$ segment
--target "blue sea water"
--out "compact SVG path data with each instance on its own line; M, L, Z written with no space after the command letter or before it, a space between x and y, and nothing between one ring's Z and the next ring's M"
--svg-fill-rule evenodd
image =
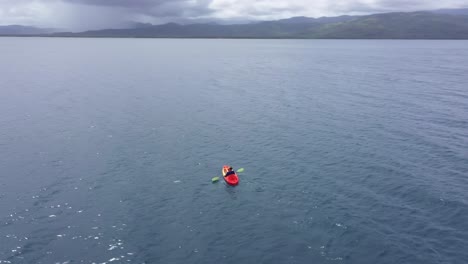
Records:
M468 41L319 40L223 40L0 38L0 263L354 263L468 264ZM212 184L211 177L220 176L223 164L245 169L239 187L229 187L223 182Z

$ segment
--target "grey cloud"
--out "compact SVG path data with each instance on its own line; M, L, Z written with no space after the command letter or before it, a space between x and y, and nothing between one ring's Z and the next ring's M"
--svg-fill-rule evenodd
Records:
M66 18L75 30L92 29L115 27L123 27L128 26L135 22L155 23L156 24L171 22L184 23L189 23L192 21L207 21L206 18L210 16L215 11L210 8L211 0L125 0L62 0L55 0L65 4L75 11L69 14ZM109 26L111 21L114 21L113 26ZM82 21L82 17L86 17L86 21Z
M151 15L164 16L173 16L192 17L207 16L215 11L209 8L211 1L198 1L194 4L189 1L168 1L162 2L155 6L153 6L146 12Z
M298 14L305 8L302 6L292 4L284 7L276 7L274 6L266 8L256 8L246 7L242 9L242 14L247 14L252 17L255 17L260 16L258 17L267 16L272 14L276 14L289 13L287 14L294 13Z
M453 0L439 1L417 0L375 0L371 2L359 0L355 1L341 0L339 1L334 1L328 4L328 7L338 13L369 13L403 11L418 11L431 10L441 8L453 8L468 7L468 0Z
M135 0L65 0L62 1L73 4L77 4L93 6L103 6L127 9L130 12L136 12L160 17L193 16L202 16L211 14L214 10L210 9L209 6L213 0Z
M64 2L67 2L77 4L83 4L101 6L107 6L132 7L142 7L156 5L161 3L168 2L168 0L129 0L131 1L125 0L64 0ZM176 2L179 1L185 1L183 0L175 0Z

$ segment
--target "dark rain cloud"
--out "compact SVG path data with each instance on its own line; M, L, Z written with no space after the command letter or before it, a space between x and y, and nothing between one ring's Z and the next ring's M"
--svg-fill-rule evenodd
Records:
M73 4L77 4L95 6L102 6L127 9L130 12L136 12L149 15L161 17L196 17L209 15L216 11L209 7L213 0L62 0L65 2Z
M210 17L217 11L209 7L213 0L0 0L0 24L24 24L66 28L77 31L79 30L109 28L117 28L129 26L136 22L152 23L157 24L170 22L189 23L196 21L207 22L215 20Z

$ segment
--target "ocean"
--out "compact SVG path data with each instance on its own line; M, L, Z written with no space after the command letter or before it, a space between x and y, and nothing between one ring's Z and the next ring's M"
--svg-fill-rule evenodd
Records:
M272 263L403 264L468 263L468 41L376 40L263 40L0 38L0 263L220 263L247 264ZM237 187L211 182L225 164L244 169Z

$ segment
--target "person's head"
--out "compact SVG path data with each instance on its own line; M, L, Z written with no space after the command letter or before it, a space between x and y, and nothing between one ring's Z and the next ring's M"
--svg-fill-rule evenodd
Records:
M232 171L233 169L233 167L229 167L229 171Z

